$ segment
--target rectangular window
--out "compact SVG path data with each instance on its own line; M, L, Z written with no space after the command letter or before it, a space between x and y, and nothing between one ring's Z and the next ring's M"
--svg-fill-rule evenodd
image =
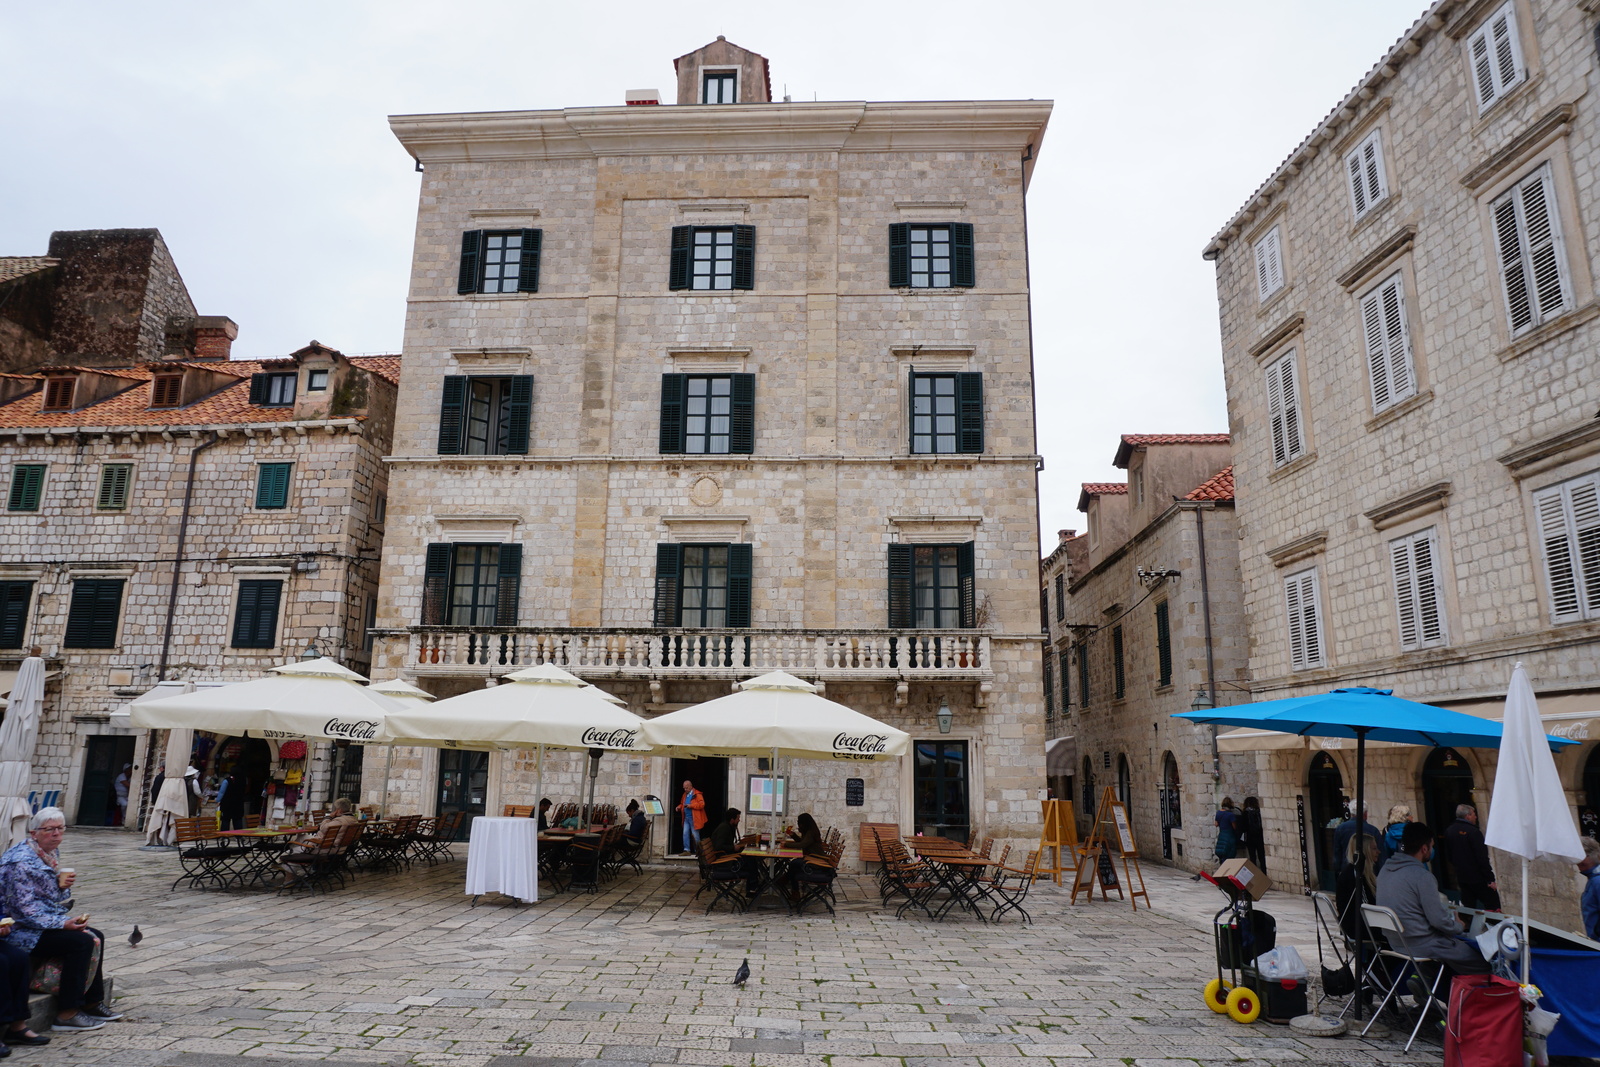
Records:
M693 236L691 270L691 290L729 290L733 288L733 228L714 229L697 228Z
M506 627L518 625L522 546L511 543L457 544L428 544L425 556L422 625L489 626Z
M664 454L748 454L753 452L754 432L754 374L714 375L663 374L659 438L659 451Z
M18 649L24 647L33 582L29 581L0 581L0 649Z
M895 629L918 628L973 628L976 624L975 569L975 542L955 544L889 544L889 627Z
M1434 528L1429 529L1391 541L1390 548L1397 607L1401 649L1407 651L1444 644L1446 638L1438 592L1437 555Z
M498 455L528 453L531 426L533 376L473 377L452 375L444 378L438 438L438 454Z
M1046 721L1054 720L1056 709L1056 705L1053 667L1050 654L1047 650L1043 664L1043 680Z
M45 464L16 464L13 469L13 473L8 500L8 512L35 512L39 510L42 497L42 486L46 468Z
M127 509L133 464L103 464L95 505L98 510L122 511Z
M307 392L326 391L329 381L330 373L327 369L310 370L307 375Z
M378 597L374 595L367 599L362 635L362 650L370 653L373 649L376 637L372 631L376 624L378 608Z
M73 582L64 645L69 648L115 648L120 610L125 579L113 579L78 579Z
M1063 650L1057 654L1057 663L1060 691L1060 704L1064 716L1071 707L1070 676L1070 657L1068 651Z
M48 411L69 410L72 406L76 382L75 377L56 377L47 379L41 410Z
M686 544L664 543L658 545L654 623L658 627L722 628L747 628L751 625L752 553L750 544Z
M669 289L674 290L717 291L753 289L755 226L740 225L728 227L708 227L680 226L672 228L669 271Z
M483 293L537 292L542 245L542 229L519 229L502 231L473 230L464 232L458 272L458 294Z
M1291 349L1267 367L1266 375L1270 429L1274 466L1282 466L1304 454L1304 444L1299 403L1296 350Z
M1158 687L1165 687L1172 683L1173 666L1169 609L1169 602L1163 601L1156 605L1155 615L1156 642L1158 658Z
M183 376L179 375L158 375L152 379L150 408L174 408L180 405Z
M730 432L732 401L732 376L686 376L684 423L685 452L691 454L725 454L730 452Z
M1374 413L1380 412L1416 394L1417 389L1405 306L1402 275L1397 272L1361 299L1361 307Z
M1382 151L1380 130L1374 129L1346 158L1346 166L1355 218L1359 220L1389 197Z
M967 288L975 285L975 261L972 224L966 223L924 224L899 223L890 225L890 288Z
M273 648L277 642L277 621L283 586L282 580L246 580L240 582L233 631L232 648Z
M1078 643L1075 647L1075 653L1078 671L1079 699L1079 706L1086 708L1090 705L1091 694L1090 681L1090 670L1087 641Z
M1254 244L1255 263L1257 276L1259 301L1264 303L1285 287L1285 280L1281 242L1281 227L1275 226Z
M939 374L920 373L913 370L911 374L911 454L982 453L984 449L982 373L966 372Z
M1552 319L1570 308L1572 295L1551 171L1548 163L1519 182L1490 205L1511 332L1514 337Z
M262 463L258 465L258 475L255 508L269 510L285 509L288 504L292 463Z
M733 70L706 70L703 75L701 104L731 104L737 102L737 72Z
M251 376L249 401L252 405L268 407L282 407L293 406L298 375L291 373L259 373Z
M1119 700L1124 698L1126 690L1126 679L1123 629L1120 625L1112 628L1111 634L1113 658L1113 670L1114 698Z
M1480 114L1506 95L1510 90L1524 81L1527 75L1517 29L1513 0L1509 0L1487 19L1468 39L1469 62Z
M1600 617L1600 473L1593 473L1535 492L1533 499L1538 522L1550 599L1552 622L1565 622Z
M1057 574L1054 579L1055 605L1055 616L1057 621L1063 621L1065 617L1066 596L1065 574Z
M1291 670L1297 671L1324 666L1324 654L1320 610L1319 585L1315 568L1284 578Z

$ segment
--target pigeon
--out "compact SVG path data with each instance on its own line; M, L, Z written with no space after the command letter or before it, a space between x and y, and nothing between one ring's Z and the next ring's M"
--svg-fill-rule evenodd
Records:
M732 980L732 984L736 985L742 989L750 975L750 971L747 958L741 964Z
M132 947L137 947L143 939L143 935L138 926L136 924L128 938L128 944Z

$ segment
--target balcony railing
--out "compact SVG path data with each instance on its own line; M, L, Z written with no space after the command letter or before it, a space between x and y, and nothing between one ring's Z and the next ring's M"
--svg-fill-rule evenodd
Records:
M584 676L649 678L744 677L773 670L831 679L991 679L990 637L982 632L941 630L789 630L416 627L387 633L407 638L406 669L423 675L498 675L532 666L550 663Z

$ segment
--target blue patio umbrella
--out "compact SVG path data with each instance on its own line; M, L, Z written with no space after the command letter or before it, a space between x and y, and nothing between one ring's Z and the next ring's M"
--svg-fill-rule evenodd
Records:
M1503 730L1502 723L1393 696L1393 690L1351 686L1313 695L1177 713L1173 716L1199 724L1235 726L1276 731L1305 736L1352 738L1357 741L1356 862L1364 862L1365 812L1364 779L1365 747L1366 740L1431 746L1499 748ZM1363 942L1357 941L1357 1020L1361 1019L1364 960ZM1577 742L1548 737L1552 751Z

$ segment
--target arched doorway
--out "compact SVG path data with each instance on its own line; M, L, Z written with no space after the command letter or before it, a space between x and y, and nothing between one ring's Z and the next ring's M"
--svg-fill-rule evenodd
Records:
M1310 832L1316 863L1318 883L1324 892L1334 892L1338 866L1334 848L1334 835L1338 826L1345 818L1342 776L1337 763L1328 752L1320 752L1312 759L1308 774L1308 789L1311 821Z
M1458 804L1473 804L1472 792L1474 777L1465 757L1452 748L1440 747L1429 753L1422 770L1423 819L1439 841L1448 826L1455 821L1455 810ZM1449 893L1457 889L1456 879L1443 849L1436 846L1432 867L1441 887Z
M1164 754L1162 765L1162 776L1159 794L1159 807L1161 818L1163 858L1174 859L1174 844L1171 831L1182 828L1180 780L1178 766L1174 755L1169 751Z
M1600 745L1596 745L1589 751L1583 770L1582 784L1584 793L1584 803L1579 810L1581 832L1586 836L1595 837L1600 835Z
M1117 798L1129 812L1131 817L1132 799L1131 768L1126 755L1119 755L1117 762Z

